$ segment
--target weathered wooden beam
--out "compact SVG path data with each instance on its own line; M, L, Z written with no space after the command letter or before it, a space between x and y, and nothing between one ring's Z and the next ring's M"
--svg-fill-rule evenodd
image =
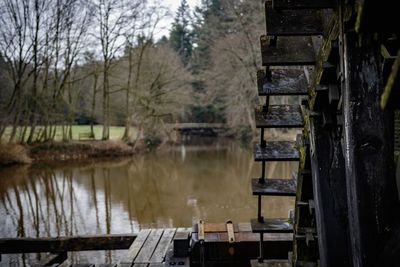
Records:
M266 28L267 32L267 36L293 36L322 35L324 30L320 12L317 10L280 10L278 11L270 6L268 0L265 5Z
M206 234L206 241L204 244L204 259L206 263L206 266L222 266L237 267L248 266L251 259L254 259L258 257L259 249L260 235L255 233L248 232L235 234L236 242L233 244L229 243L228 237L228 233L214 233L212 237ZM264 254L266 259L287 259L288 255L288 252L292 250L293 238L293 234L288 233L272 234L267 232L264 236ZM193 234L193 238L194 244L191 253L191 263L195 266L199 266L200 260L200 245L197 238L197 234Z
M314 196L316 223L318 234L318 241L321 266L350 266L351 259L348 253L348 233L346 191L345 192L346 185L344 165L344 161L340 141L335 136L336 129L333 127L329 129L323 128L322 118L310 118L310 139L312 155L311 158L312 179Z
M374 34L367 33L360 35L353 33L345 33L344 38L344 48L345 70L343 101L344 127L344 142L348 203L349 211L348 216L351 235L351 248L353 260L353 266L369 266L380 265L379 255L385 247L393 252L397 250L386 246L399 230L399 213L394 211L400 210L400 205L396 188L394 168L393 135L393 109L382 110L379 104L384 85L381 73L381 64L380 45ZM393 263L398 262L398 255L387 252L386 260L392 259Z
M114 235L92 236L78 236L70 237L48 238L0 238L0 254L30 253L49 252L79 251L102 250L127 249L135 239L137 235L127 234L125 235Z

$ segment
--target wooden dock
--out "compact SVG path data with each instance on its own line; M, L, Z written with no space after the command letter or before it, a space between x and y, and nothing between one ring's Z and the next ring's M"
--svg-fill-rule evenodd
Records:
M0 238L0 254L40 253L48 252L48 256L36 263L31 266L90 267L113 267L117 266L126 267L192 266L238 266L250 266L250 259L257 257L259 242L259 234L252 233L250 223L242 223L234 224L230 223L203 223L201 227L196 224L190 228L144 229L137 234L69 237L55 238ZM126 250L126 256L118 262L110 264L103 263L99 264L86 263L72 264L66 253L73 251L112 250ZM264 245L269 257L276 259L286 259L293 243L293 235L284 233L265 234Z

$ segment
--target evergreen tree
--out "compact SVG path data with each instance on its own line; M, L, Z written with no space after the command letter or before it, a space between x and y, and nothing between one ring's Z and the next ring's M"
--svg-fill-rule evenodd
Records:
M188 64L191 58L193 49L193 42L192 38L193 34L190 28L190 21L191 17L190 14L190 10L186 0L182 0L180 5L177 11L176 15L170 34L170 42L173 49L181 56L182 62L186 65Z
M210 57L210 49L216 40L222 36L223 36L226 29L224 21L225 21L224 9L222 4L223 0L202 0L200 7L197 7L194 14L195 18L195 22L193 26L193 30L194 34L193 41L195 48L193 52L193 73L196 74L200 73L209 67Z

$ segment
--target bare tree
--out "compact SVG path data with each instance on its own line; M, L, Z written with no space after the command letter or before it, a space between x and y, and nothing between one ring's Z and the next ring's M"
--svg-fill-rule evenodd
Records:
M235 128L249 125L255 131L255 123L253 117L253 108L259 101L256 90L256 74L259 63L259 52L257 48L258 44L254 42L263 31L262 24L259 16L256 15L262 5L258 2L247 0L243 1L235 0L233 1L223 1L222 3L225 16L230 18L225 31L219 34L219 38L215 40L211 50L211 65L209 69L204 72L202 78L204 79L207 89L206 102L218 102L223 103L226 118L231 127Z
M102 106L103 128L102 139L104 140L109 139L110 117L110 71L113 63L121 51L124 45L123 37L131 20L138 16L138 13L146 1L134 0L136 1L114 0L96 0L92 2L92 6L95 13L96 32L95 37L100 44L103 63L103 93Z
M24 89L29 77L29 71L28 67L32 60L32 44L29 39L29 31L31 27L29 17L30 5L30 1L16 0L5 0L0 7L0 22L2 26L0 28L0 53L7 63L7 70L12 80L13 88L8 100L6 104L5 113L1 114L1 127L0 132L4 132L5 127L10 124L12 125L12 130L10 135L9 142L13 142L15 138L19 121L21 117L24 104Z
M40 118L43 123L42 114L53 112L58 109L57 105L61 102L70 79L71 70L80 53L83 38L89 23L90 15L83 1L77 0L59 0L55 1L37 0L7 0L0 6L1 22L6 27L1 27L0 34L0 52L6 61L14 87L7 104L6 114L12 114L13 118L9 115L2 115L1 133L9 124L13 125L9 141L14 142L19 127L20 129L19 141L24 142L27 136L27 142L32 142L36 133L36 128ZM45 110L41 104L46 100L52 100ZM45 136L47 136L47 129L45 129ZM52 116L46 116L49 120Z
M153 45L154 35L158 29L158 26L161 20L168 16L168 11L161 3L156 1L153 6L149 5L140 14L137 18L137 20L131 21L129 30L125 34L125 38L127 50L128 73L126 81L126 93L125 110L126 118L124 135L122 139L126 141L130 140L130 133L132 113L131 105L135 105L135 99L131 99L133 94L133 97L138 90L141 69L144 55L147 49ZM134 47L138 47L140 49L134 49Z

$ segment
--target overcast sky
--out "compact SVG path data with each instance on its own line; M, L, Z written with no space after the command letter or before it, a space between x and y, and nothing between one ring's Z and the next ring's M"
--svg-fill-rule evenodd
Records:
M168 36L170 28L171 28L171 23L173 22L173 18L181 2L181 0L163 0L163 4L164 2L166 6L170 8L172 16L172 18L166 20L160 25L163 29L162 31L156 34L159 39L162 35L164 35ZM199 4L200 4L201 0L187 0L188 3L192 11L193 11L195 6Z
M180 4L181 0L164 0L167 6L169 6L174 13ZM200 4L200 0L187 0L188 3L190 7L191 8L193 9L199 2Z

